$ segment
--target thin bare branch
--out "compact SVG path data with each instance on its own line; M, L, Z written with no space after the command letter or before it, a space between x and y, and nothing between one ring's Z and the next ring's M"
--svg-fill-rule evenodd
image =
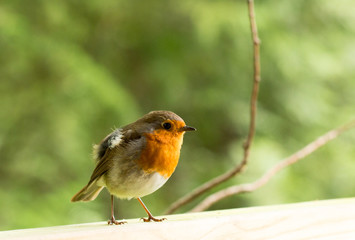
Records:
M208 208L215 203L229 196L238 194L246 192L250 192L255 190L261 187L270 181L278 172L287 167L297 162L332 140L336 138L341 134L351 128L355 127L355 120L354 120L336 129L334 129L319 137L315 140L297 152L283 160L277 164L264 174L262 177L251 183L238 185L229 187L213 194L208 197L190 211L193 212L197 212L202 211Z
M190 202L210 189L226 181L241 172L247 164L248 162L250 147L252 143L255 132L255 127L257 107L257 101L259 89L259 84L261 79L260 74L260 41L258 35L257 27L255 17L254 4L253 0L247 0L248 4L249 15L250 25L252 36L253 42L253 46L254 55L253 53L254 71L253 84L251 100L250 107L250 118L249 131L247 139L243 146L244 150L243 160L231 170L209 181L198 187L189 193L172 204L170 206L166 211L165 214L170 214L182 206Z

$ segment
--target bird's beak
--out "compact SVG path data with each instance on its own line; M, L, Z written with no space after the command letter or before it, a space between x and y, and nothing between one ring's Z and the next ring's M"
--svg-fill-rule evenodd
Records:
M182 132L187 131L196 131L196 128L189 126L185 126L183 127L182 127L178 130L180 131L184 131Z

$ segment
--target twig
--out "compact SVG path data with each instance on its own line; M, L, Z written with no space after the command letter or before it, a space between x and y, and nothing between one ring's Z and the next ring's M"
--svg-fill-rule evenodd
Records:
M170 206L166 211L165 214L170 214L182 206L190 202L205 192L221 183L226 181L241 172L247 164L248 160L250 147L252 143L255 132L255 126L257 106L257 99L259 90L260 76L260 41L258 35L257 27L255 19L254 4L253 0L248 0L249 17L250 21L250 26L252 34L254 54L253 56L254 68L254 72L253 85L250 108L250 120L249 131L247 139L243 146L244 150L243 160L231 170L209 181L198 187L189 193L172 204Z
M208 197L191 210L191 212L197 212L202 211L208 208L215 203L229 196L245 192L250 192L255 190L261 187L270 181L272 177L276 175L280 171L288 166L293 164L297 162L327 143L336 138L341 134L351 128L355 127L355 120L354 120L336 129L334 129L319 137L314 141L310 143L306 146L297 152L283 160L277 164L264 174L262 177L251 183L238 185L229 187L213 194Z

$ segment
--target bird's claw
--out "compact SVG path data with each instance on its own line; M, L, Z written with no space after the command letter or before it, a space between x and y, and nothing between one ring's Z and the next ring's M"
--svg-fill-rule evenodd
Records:
M151 222L152 221L157 222L161 222L166 220L168 219L164 218L159 219L152 216L148 216L148 218L141 218L141 220L143 220L145 222Z
M114 219L116 218L112 218L108 220L108 225L120 225L128 223L125 221L118 221Z

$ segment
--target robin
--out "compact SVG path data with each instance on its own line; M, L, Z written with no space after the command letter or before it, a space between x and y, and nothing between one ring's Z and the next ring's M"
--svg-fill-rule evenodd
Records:
M111 217L107 223L118 225L125 222L116 221L114 215L114 196L123 199L127 199L136 198L142 206L148 215L148 218L143 218L144 222L166 220L155 218L144 204L141 197L151 194L162 186L170 177L177 166L183 141L183 136L186 131L195 131L196 129L186 125L183 119L176 114L170 111L152 111L135 122L115 130L103 139L100 144L94 146L94 157L97 163L95 168L87 185L71 198L71 202L84 201L93 201L105 186L111 194Z

